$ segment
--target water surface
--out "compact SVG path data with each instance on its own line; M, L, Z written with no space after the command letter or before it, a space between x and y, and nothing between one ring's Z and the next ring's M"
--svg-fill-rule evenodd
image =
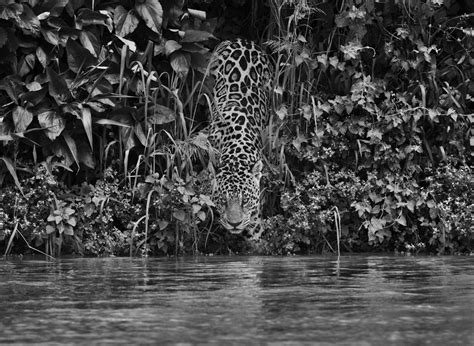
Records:
M0 261L0 343L93 344L138 344L199 343L221 345L226 344L263 344L418 345L474 345L474 257L406 257L384 256L344 256L340 258L311 256L307 257L211 257L164 259L93 258L81 259L66 259L53 262L38 260Z

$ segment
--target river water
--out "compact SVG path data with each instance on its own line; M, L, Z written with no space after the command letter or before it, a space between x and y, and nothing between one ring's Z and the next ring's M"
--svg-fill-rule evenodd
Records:
M177 344L252 345L256 344L363 345L474 345L474 257L407 257L363 255L335 257L207 257L166 259L92 258L51 261L29 260L0 262L0 343L84 344Z

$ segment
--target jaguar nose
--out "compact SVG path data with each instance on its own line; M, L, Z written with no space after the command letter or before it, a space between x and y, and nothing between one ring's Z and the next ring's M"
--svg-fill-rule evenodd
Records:
M235 222L228 221L229 224L232 228L236 229L241 223L241 221Z

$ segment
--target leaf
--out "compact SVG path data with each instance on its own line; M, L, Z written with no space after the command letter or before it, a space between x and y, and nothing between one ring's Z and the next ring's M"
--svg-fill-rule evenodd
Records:
M85 131L91 148L93 148L92 124L92 120L91 113L90 109L87 107L82 107L82 111L81 118L83 125Z
M197 214L201 209L201 206L198 204L192 204L192 212L193 214Z
M159 220L158 223L159 229L162 230L163 230L168 226L169 222L163 220Z
M70 0L46 0L44 1L39 1L40 6L37 10L35 9L37 14L38 13L49 12L51 16L59 16L62 12L64 8Z
M54 111L47 111L42 113L38 114L38 121L41 127L45 129L45 133L51 140L55 140L61 133L65 127L65 122L63 118Z
M109 119L100 119L95 121L96 124L105 125L110 125L124 127L128 128L133 127L127 124L122 123L118 121Z
M183 222L185 219L186 215L184 211L182 210L177 210L173 212L173 217L177 219L178 220Z
M95 34L89 31L84 30L80 32L80 34L79 39L83 47L89 51L94 58L97 58L100 51L101 46L100 42Z
M133 32L137 27L139 23L139 19L131 12L126 10L122 5L118 5L115 9L114 14L114 20L116 35L120 37L124 37Z
M201 194L200 193L199 199L200 197L201 202L210 207L214 207L215 205L209 196Z
M91 66L95 64L95 59L89 51L80 45L72 39L68 39L66 46L67 52L67 58L68 64L70 69L76 73L77 73L81 70L85 70L86 68Z
M183 38L181 41L182 43L199 42L206 41L214 37L212 34L206 31L196 30L186 30Z
M403 226L407 226L407 224L405 216L402 213L395 221L401 225Z
M67 131L64 131L63 133L63 137L75 161L77 166L78 166L78 171L80 167L78 156L78 154L77 147L75 141L69 134Z
M46 232L47 234L51 234L51 233L55 232L56 229L52 226L51 225L47 225L46 228ZM50 221L49 218L48 216L48 221Z
M156 33L160 33L162 24L163 16L163 10L161 5L158 0L140 0L136 1L135 10L139 16L143 19L148 27Z
M86 8L83 8L79 10L78 15L76 19L76 22L80 29L82 26L95 25L101 25L108 26L108 25L107 21L110 20L108 16L99 12Z
M201 221L205 221L206 219L206 213L203 211L199 211L197 215L198 217Z
M160 125L168 123L175 121L176 117L176 113L171 109L165 106L158 104L153 104L155 105L150 106L148 110L149 113L148 118L148 122L149 124Z
M48 65L51 59L51 58L40 45L36 50L36 56L43 67L44 68Z
M35 14L29 6L25 4L24 6L23 4L23 11L18 22L19 26L25 31L37 37L40 33L40 22L39 20Z
M72 236L74 235L73 227L69 225L61 224L57 227L60 228L60 233L62 233L61 231L61 227L64 234Z
M4 157L0 157L0 160L2 160L7 168L7 169L14 180L15 184L22 194L23 194L23 191L17 176L15 166L12 161L8 158Z
M65 80L60 76L52 69L48 67L46 69L47 75L49 82L48 86L49 94L56 100L57 104L63 104L68 102L73 98L70 92L67 84Z
M170 62L171 66L175 72L179 75L186 75L190 69L191 61L190 55L182 52L180 51L176 51L170 55Z
M18 19L21 14L23 10L23 6L20 4L13 3L7 4L5 4L5 6L3 1L2 4L0 8L0 19L8 20L9 19L14 19L18 20Z
M16 133L17 132L24 132L33 120L33 114L25 108L18 106L13 111L12 115Z
M179 43L174 40L167 40L164 47L165 51L165 55L168 56L174 52L180 50L182 47Z
M74 226L72 227L76 226L76 218L74 217L72 217L68 219L67 223L72 226Z

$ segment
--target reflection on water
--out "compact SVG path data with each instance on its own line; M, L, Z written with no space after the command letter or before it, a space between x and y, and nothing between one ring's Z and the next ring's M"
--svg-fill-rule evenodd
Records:
M474 257L427 257L351 256L341 257L339 264L334 257L223 257L163 259L136 259L120 258L98 259L74 259L51 262L32 260L0 262L0 343L67 343L152 344L175 343L235 344L288 343L366 345L416 345L423 344L446 345L474 345Z

